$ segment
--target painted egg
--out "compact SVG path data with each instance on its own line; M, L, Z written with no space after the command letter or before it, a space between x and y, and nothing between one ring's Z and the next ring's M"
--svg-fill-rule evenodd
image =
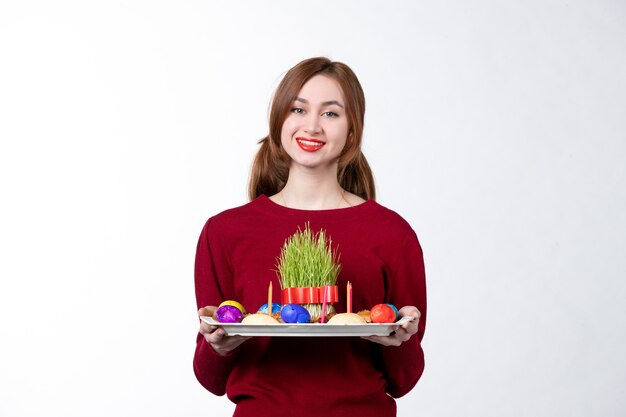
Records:
M217 309L216 314L217 320L222 323L237 323L241 322L243 318L243 314L240 309L234 306L230 305L223 305Z
M371 308L370 313L371 323L391 323L395 322L396 317L396 313L392 307L387 304L378 304Z
M398 319L399 314L398 310L395 305L391 304L386 304L389 306L393 309L396 315L394 321Z
M243 305L236 301L231 300L227 300L223 302L217 307L227 306L227 305L235 307L240 310L242 314L245 314L246 312L245 307L244 309Z
M282 307L280 304L276 303L272 303L272 314L276 314L280 312ZM257 312L260 313L264 314L268 314L268 307L267 303L265 303L259 308Z
M310 313L302 306L298 304L286 304L281 311L281 316L282 320L286 323L310 323Z

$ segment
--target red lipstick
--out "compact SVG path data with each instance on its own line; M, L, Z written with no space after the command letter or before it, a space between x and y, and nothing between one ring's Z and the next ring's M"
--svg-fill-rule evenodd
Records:
M314 152L320 149L324 146L325 142L321 141L317 139L300 137L297 137L296 140L300 148L307 152Z

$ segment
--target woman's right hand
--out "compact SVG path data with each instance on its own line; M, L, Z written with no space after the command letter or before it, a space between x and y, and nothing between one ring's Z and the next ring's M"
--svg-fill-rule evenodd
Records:
M226 336L224 329L220 326L210 325L201 320L200 321L200 327L199 331L210 345L214 351L222 356L226 356L245 341L251 338L250 337L238 336ZM198 310L198 316L205 316L214 317L214 314L218 307L213 306L206 306Z

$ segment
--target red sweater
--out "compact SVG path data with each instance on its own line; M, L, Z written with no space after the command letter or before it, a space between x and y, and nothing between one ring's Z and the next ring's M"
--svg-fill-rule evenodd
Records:
M426 298L424 268L422 252L414 231L399 215L371 200L355 207L316 211L291 209L278 205L263 195L246 205L223 212L209 219L201 233L197 249L195 268L196 295L198 308L231 300L239 301L251 312L266 302L268 283L273 280L273 300L280 300L280 286L276 276L276 259L286 238L309 222L312 230L325 229L340 253L341 271L338 280L340 300L335 306L338 312L346 312L345 295L346 282L351 281L353 288L353 311L368 309L379 303L391 303L399 307L414 304L421 312L418 333L399 347L385 347L357 337L255 337L245 342L229 356L223 357L214 352L202 336L198 335L194 363L195 376L205 388L216 395L227 395L236 405L235 416L248 417L317 416L384 417L397 415L394 397L403 396L412 389L420 377L424 367L424 357L420 342L424 334L426 315Z

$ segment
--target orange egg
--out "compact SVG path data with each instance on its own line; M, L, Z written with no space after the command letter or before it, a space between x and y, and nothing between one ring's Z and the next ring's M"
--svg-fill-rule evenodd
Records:
M371 323L391 323L395 322L396 316L396 312L387 304L378 304L371 308L370 313Z

